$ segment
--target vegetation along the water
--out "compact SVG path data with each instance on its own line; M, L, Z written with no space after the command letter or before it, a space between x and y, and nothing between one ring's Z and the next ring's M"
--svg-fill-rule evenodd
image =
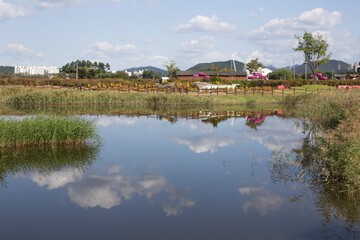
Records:
M47 145L57 145L65 144L80 145L86 143L86 141L98 141L99 139L94 122L80 117L63 117L38 116L34 117L15 118L3 117L0 118L0 148L9 147L34 146Z
M313 175L316 171L317 178L327 183L343 183L352 190L360 190L360 95L360 91L354 90L352 91L338 91L302 96L286 96L285 101L294 103L296 116L304 119L303 125L309 134L304 140L302 148L296 151L301 157L301 164L311 169Z

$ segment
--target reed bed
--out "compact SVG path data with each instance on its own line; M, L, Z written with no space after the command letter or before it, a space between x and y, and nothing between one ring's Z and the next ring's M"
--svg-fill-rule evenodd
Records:
M322 163L322 169L319 169L327 181L332 183L337 182L345 183L350 189L360 191L360 91L356 89L352 91L341 91L341 90L313 95L294 97L287 97L288 101L295 103L295 116L310 120L315 125L322 130L323 134L319 143L318 148L319 152L318 156Z
M52 117L39 116L35 117L15 118L10 118L0 117L0 148L9 147L34 146L47 145L69 145L67 144L77 145L84 144L87 140L96 141L100 139L96 131L96 127L93 121L78 117L70 117L66 118L62 117Z
M48 90L30 89L28 92L19 90L18 93L14 91L12 95L6 91L8 97L3 99L7 104L24 105L87 105L94 104L98 105L107 104L132 105L155 105L159 106L166 105L194 105L199 104L204 105L213 103L209 98L203 97L187 96L181 95L159 94L149 93L145 94L127 93L121 93L114 91L84 92L76 90L65 89L57 90Z
M270 104L279 103L283 97L281 95L277 96L268 95L264 96L258 95L254 96L216 95L201 95L199 96L190 94L154 93L131 93L119 92L114 90L102 91L82 91L71 89L37 89L26 87L5 87L0 89L0 101L9 105L57 106L70 105L74 106L97 105L108 105L155 106L193 106L230 105L246 105L248 101L252 101L258 104Z

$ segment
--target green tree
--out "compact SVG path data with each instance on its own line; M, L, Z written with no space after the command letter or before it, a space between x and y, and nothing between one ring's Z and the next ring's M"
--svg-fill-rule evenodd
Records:
M331 53L327 54L328 44L327 42L320 33L314 34L306 32L302 35L295 35L295 37L298 41L298 46L293 51L298 51L304 53L305 61L309 64L310 69L315 77L318 72L318 67L322 64L326 64L330 58ZM314 78L315 84L316 82L316 78Z
M177 77L176 76L176 72L180 70L179 67L174 66L176 65L176 64L174 60L170 60L172 61L169 63L166 62L164 66L166 67L168 71L168 75L170 79L173 78Z
M220 68L219 67L214 65L215 64L211 64L211 71L220 71Z
M257 58L253 60L252 60L248 63L246 65L246 69L252 74L259 71L261 68L265 68L265 67L262 63L258 61L258 58Z
M277 69L277 70L272 72L268 75L269 79L274 80L292 80L293 78L293 72L288 69Z
M110 67L109 63L96 62L96 60L93 64L91 61L87 60L76 60L78 61L73 61L70 63L66 63L61 69L61 73L65 73L69 74L72 73L76 73L76 69L78 65L79 71L79 78L94 78L98 76L96 75L107 73L106 69L109 71ZM80 68L84 68L81 70L82 72L80 73ZM94 76L94 72L95 70L95 74Z
M142 77L145 79L160 79L160 76L156 73L154 71L148 70L144 70L142 74Z

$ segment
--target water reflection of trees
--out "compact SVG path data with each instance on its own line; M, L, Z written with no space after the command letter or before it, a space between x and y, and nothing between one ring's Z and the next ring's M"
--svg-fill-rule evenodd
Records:
M0 149L0 183L4 186L6 186L6 181L7 177L19 174L25 174L33 172L38 172L44 174L49 174L67 167L74 169L88 169L96 159L101 146L87 145L83 146L58 146L54 147L50 146L26 148L18 148Z
M323 142L322 133L314 126L306 122L298 122L298 126L306 135L303 139L299 148L293 149L291 153L287 153L281 150L273 151L272 156L268 164L268 168L270 172L271 180L275 183L281 183L286 184L290 182L300 184L301 188L314 193L314 202L316 207L323 216L323 230L324 236L327 235L341 239L357 239L360 235L360 206L359 191L349 191L349 186L340 182L328 181L329 176L327 163L321 159L324 157L321 154L320 148ZM336 227L328 227L331 225L336 225ZM300 198L297 195L294 199Z

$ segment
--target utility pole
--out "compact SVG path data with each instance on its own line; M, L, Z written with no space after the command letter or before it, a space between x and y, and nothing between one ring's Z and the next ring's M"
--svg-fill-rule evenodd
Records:
M295 81L295 56L293 59L293 78Z
M307 60L305 60L305 80L307 80Z
M76 62L76 79L78 79L78 62Z

